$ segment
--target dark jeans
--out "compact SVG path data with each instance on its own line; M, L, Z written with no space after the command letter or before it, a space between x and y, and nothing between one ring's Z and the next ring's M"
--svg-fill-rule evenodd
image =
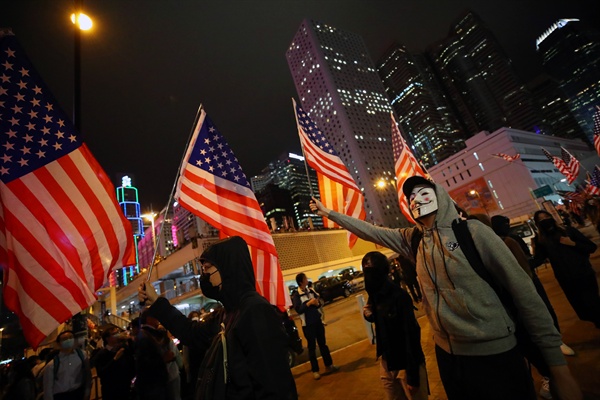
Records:
M309 353L309 357L311 364L311 368L313 372L318 372L319 368L316 355L316 344L318 344L320 352L326 367L327 367L333 364L329 349L326 343L325 334L325 330L323 325L320 321L316 323L302 327L304 335L306 339Z
M84 386L81 386L81 387L75 390L69 392L65 392L56 394L53 395L53 399L56 400L83 400L84 396L85 390Z
M461 356L449 354L437 346L435 347L438 366L443 385L449 400L536 400L536 396L531 376L524 359L516 347L507 352L494 355L482 356Z

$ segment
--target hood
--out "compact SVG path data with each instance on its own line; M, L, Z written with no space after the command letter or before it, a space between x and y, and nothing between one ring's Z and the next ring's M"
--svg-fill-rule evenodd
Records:
M217 242L212 245L203 252L201 256L201 260L208 261L217 266L221 276L222 284L220 301L223 303L227 311L237 308L242 297L249 292L256 292L256 284L254 271L247 243L241 237L235 236Z
M435 220L435 225L438 227L447 227L451 228L453 221L459 218L454 202L444 188L439 184L431 182L427 182L428 184L433 185L436 195L438 204L438 208ZM407 202L409 201L410 193L406 194L405 195ZM417 220L416 222L418 226L423 227L423 225Z

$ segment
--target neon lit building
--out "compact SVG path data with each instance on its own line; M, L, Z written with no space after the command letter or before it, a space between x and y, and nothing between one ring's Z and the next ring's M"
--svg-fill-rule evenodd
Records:
M125 216L131 224L134 237L134 241L136 250L136 266L125 267L113 272L110 277L110 286L126 286L140 270L139 266L139 262L137 249L139 240L144 237L143 223L140 211L140 205L138 199L138 193L137 188L133 187L131 178L128 176L122 176L122 185L116 188L117 200Z

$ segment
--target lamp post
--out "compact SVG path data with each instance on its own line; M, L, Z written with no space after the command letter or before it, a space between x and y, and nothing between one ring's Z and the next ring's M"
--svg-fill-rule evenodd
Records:
M153 246L153 250L157 249L156 248L156 242L155 225L154 221L157 214L151 211L150 213L144 214L140 216L144 218L151 222L152 236Z
M489 217L489 213L486 207L485 202L483 202L481 197L478 191L473 189L472 190L468 192L471 196L475 196L478 200L478 204L480 204L484 210L487 216Z

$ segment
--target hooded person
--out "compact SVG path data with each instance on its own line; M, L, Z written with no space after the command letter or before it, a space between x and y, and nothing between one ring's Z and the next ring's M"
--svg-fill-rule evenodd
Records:
M224 307L212 314L207 322L191 321L169 303L167 299L158 296L151 285L141 285L138 291L139 300L151 303L150 312L176 337L185 345L207 346L208 348L199 372L195 399L298 399L294 380L287 362L287 336L273 306L257 292L253 266L247 244L241 237L235 236L215 242L201 254L201 288L204 295L219 301Z
M363 257L362 265L365 281L365 288L369 296L368 301L363 310L363 317L369 322L375 323L376 349L377 356L380 360L380 377L388 400L408 398L414 400L426 400L428 396L428 388L424 354L420 342L420 328L414 314L412 301L408 293L390 280L389 276L390 264L385 255L377 251L368 253Z
M453 201L443 187L424 178L415 176L405 180L402 190L417 225L409 228L392 229L377 226L328 209L314 197L310 204L311 210L328 218L363 239L371 241L415 260L423 297L423 306L433 331L438 367L448 399L536 399L530 374L521 355L516 347L515 324L494 290L471 266L456 238L452 224L460 219ZM568 368L560 350L561 338L534 287L510 251L492 230L477 220L467 220L467 227L484 265L494 281L510 295L527 330L542 353L552 372L554 385L561 398L581 398L581 393ZM414 235L422 236L413 253Z

